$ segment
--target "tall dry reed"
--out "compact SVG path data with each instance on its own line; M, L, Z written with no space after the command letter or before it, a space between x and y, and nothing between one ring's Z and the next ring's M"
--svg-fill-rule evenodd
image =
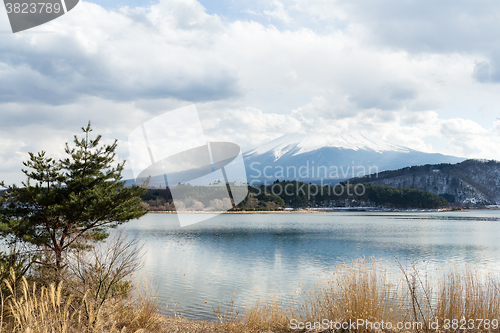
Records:
M421 272L413 265L406 269L398 262L399 272L395 272L383 263L372 258L361 258L349 264L341 265L327 278L320 279L312 288L297 293L293 299L283 303L282 298L276 296L264 298L245 308L237 321L240 330L257 331L294 332L292 322L317 323L310 331L325 331L319 324L326 320L333 323L356 322L359 318L366 322L391 323L392 331L403 331L424 332L440 330L454 332L453 319L458 323L468 322L470 332L500 332L498 325L493 325L493 320L500 320L500 279L491 273L485 274L469 265L453 266L438 270L432 277L425 272ZM397 329L399 323L413 324L411 328ZM376 331L364 327L354 330L358 332ZM439 326L435 327L436 319ZM349 328L344 332L353 331ZM486 321L491 324L485 326Z
M25 277L21 277L20 285L16 285L9 281L3 281L10 293L5 300L6 306L2 312L0 328L7 332L20 333L95 333L134 332L138 333L145 332L155 332L159 330L163 319L160 314L159 305L156 297L146 285L135 289L132 296L126 299L120 299L110 300L104 304L101 311L93 312L91 307L86 307L87 296L78 299L64 291L62 282L58 285L51 284L47 287L43 286L38 289L35 283L30 284ZM15 281L15 277L10 280Z

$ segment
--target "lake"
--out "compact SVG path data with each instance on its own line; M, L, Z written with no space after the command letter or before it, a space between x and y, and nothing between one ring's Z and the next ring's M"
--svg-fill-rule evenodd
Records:
M452 261L476 264L479 269L498 272L500 268L500 210L473 210L465 212L342 212L320 213L248 214L224 214L198 224L179 229L176 214L150 214L126 224L125 230L127 234L139 236L147 252L142 272L157 285L160 301L172 311L175 307L184 317L202 319L215 319L213 308L220 303L227 304L232 298L238 308L272 292L287 297L304 286L309 286L316 282L319 276L330 274L329 270L363 256L381 258L395 267L395 256L405 266L414 263L421 270L433 270Z

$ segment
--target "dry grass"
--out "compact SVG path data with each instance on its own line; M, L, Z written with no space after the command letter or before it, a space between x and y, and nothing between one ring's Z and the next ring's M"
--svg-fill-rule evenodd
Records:
M97 312L93 311L94 307L88 305L89 300L86 295L81 299L76 298L66 292L61 282L57 287L53 283L47 287L38 288L35 283L31 284L23 277L19 286L10 282L16 280L13 276L10 280L4 282L11 294L5 299L6 306L2 314L0 325L0 332L39 333L53 333L122 332L160 332L164 318L160 315L156 297L148 292L148 288L143 287L136 291L135 298L109 299L103 306L101 311Z
M245 327L247 329L254 330L256 329L264 331L285 331L290 324L290 316L295 313L294 307L284 307L279 295L271 295L264 299L258 301L245 311L239 322L241 326Z
M38 333L137 332L221 333L230 332L329 332L323 329L293 330L290 324L292 319L303 322L321 322L324 318L336 322L346 322L361 319L373 322L392 322L394 329L384 331L429 332L428 324L438 319L441 326L433 332L456 332L461 330L443 327L444 319L465 320L468 324L470 319L500 319L500 280L491 274L484 274L474 267L467 265L452 265L436 272L433 276L421 275L414 266L406 270L400 267L401 274L395 277L379 262L372 258L355 260L349 265L343 265L335 269L328 278L320 279L312 288L299 292L285 302L279 295L271 295L245 308L240 315L231 301L226 307L220 305L214 309L220 323L163 317L160 313L161 307L153 289L145 282L136 286L126 299L109 299L98 313L87 312L85 308L86 298L75 298L65 291L62 284L38 288L23 278L17 286L8 281L4 281L11 295L0 295L1 306L3 310L0 319L0 332ZM424 323L423 328L396 330L397 322L405 322L418 321ZM485 329L470 329L466 332L500 332L498 328ZM355 332L371 332L376 330L360 329ZM337 330L347 332L352 330Z
M62 282L57 286L52 284L47 287L37 288L36 284L30 284L25 278L21 278L21 285L16 285L10 281L4 281L11 294L5 298L0 294L0 306L2 310L0 318L0 333L6 332L19 333L146 333L219 333L232 332L223 326L213 322L188 320L181 318L171 318L161 315L161 307L156 296L146 280L141 280L126 299L110 299L104 304L99 312L92 312L93 307L86 308L86 297L80 300L65 292Z
M467 264L460 266L453 264L450 270L444 274L438 285L438 300L436 306L435 315L438 319L451 318L456 318L468 320L473 319L500 319L500 284L498 278L490 274L479 274L476 269Z
M360 259L349 265L343 265L337 268L332 278L325 280L320 280L309 292L304 295L299 311L306 319L310 321L316 318L327 318L333 320L355 320L359 318L365 318L370 320L378 318L391 318L394 314L393 310L396 300L395 286L387 280L387 272L381 270L376 261L372 259L366 260Z
M11 325L12 332L31 332L35 333L50 332L59 332L64 333L73 331L72 326L81 326L81 311L71 309L72 301L71 297L63 300L61 284L56 287L52 285L48 288L42 287L38 293L35 284L30 286L24 276L21 282L21 295L16 295L14 288L9 282L6 282L8 288L14 297L8 298L9 312L12 320Z
M120 326L126 326L132 329L143 329L147 331L156 332L161 330L164 317L162 316L160 311L161 305L158 300L157 291L154 287L152 287L147 278L136 278L137 283L133 283L136 287L131 290L130 299L130 305L122 311L121 324Z
M491 274L485 275L468 265L447 267L439 272L432 278L427 275L421 276L420 272L413 266L406 270L400 265L400 273L398 277L392 276L382 264L373 258L367 260L363 258L346 265L341 265L328 279L321 279L310 289L297 294L294 300L289 301L285 307L280 297L269 297L259 301L245 309L232 326L225 323L225 327L235 332L245 331L252 332L327 332L323 327L309 330L295 330L291 328L291 320L295 319L300 322L321 322L325 319L341 323L362 319L366 321L391 323L393 329L384 331L398 331L397 327L398 322L408 323L421 322L423 327L416 326L410 330L404 329L399 331L428 332L431 323L439 320L439 332L455 332L459 330L444 326L444 319L456 319L471 325L470 319L474 319L475 329L468 329L467 332L500 332L499 328L484 329L485 320L500 320L500 280ZM356 332L369 332L374 330L361 328ZM481 319L484 327L476 329ZM339 331L352 331L348 329Z

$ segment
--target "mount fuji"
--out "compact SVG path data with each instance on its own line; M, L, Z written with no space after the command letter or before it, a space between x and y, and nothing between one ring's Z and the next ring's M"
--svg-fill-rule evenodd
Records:
M332 136L293 134L287 134L245 153L244 158L249 183L254 184L265 182L269 184L277 180L297 180L314 183L333 184L351 178L416 165L463 162L465 158L445 155L437 153L426 153L381 140L368 138L360 134L348 134Z

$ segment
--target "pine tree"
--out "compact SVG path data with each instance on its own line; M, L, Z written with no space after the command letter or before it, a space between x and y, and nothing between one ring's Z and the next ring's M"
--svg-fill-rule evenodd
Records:
M92 140L89 136L92 131L90 121L87 126L82 128L85 137L80 139L75 135L73 148L67 142L65 150L67 155L66 159L58 160L47 157L44 151L37 154L29 153L29 160L23 163L29 170L22 170L27 177L22 187L9 186L6 194L0 198L0 234L13 243L20 242L33 247L41 253L50 253L44 264L53 269L58 281L65 267L64 254L75 246L87 246L96 241L103 240L108 237L108 230L128 221L143 216L146 212L140 205L141 201L140 196L146 192L145 188L136 186L126 187L121 175L125 161L113 167L117 145L117 141L110 145L101 144L101 134Z

